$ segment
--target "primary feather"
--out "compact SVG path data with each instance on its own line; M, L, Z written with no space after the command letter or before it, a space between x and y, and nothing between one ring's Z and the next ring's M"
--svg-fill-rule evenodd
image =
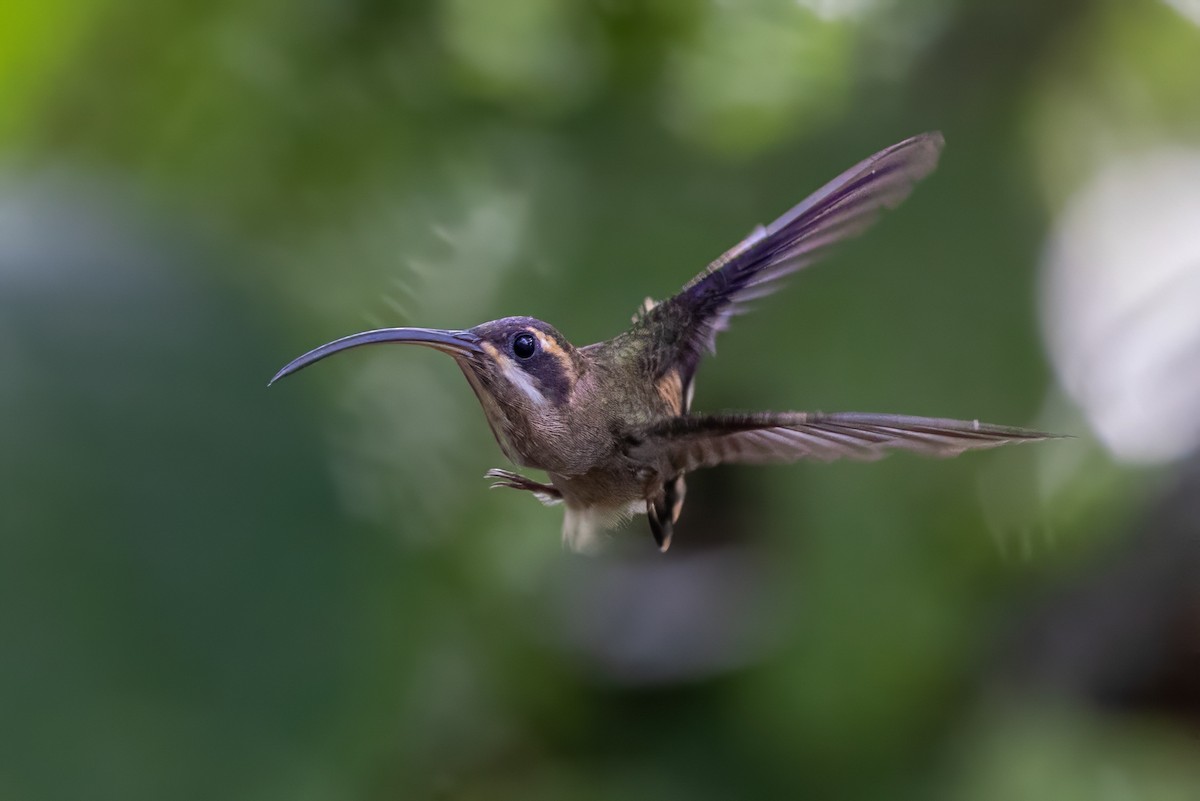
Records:
M779 279L805 267L822 257L834 245L862 233L875 221L882 209L895 207L909 195L915 183L933 171L945 140L938 131L917 135L885 149L843 172L768 226L760 227L685 285L681 292L645 312L637 326L675 358L662 361L683 369L687 380L706 350L714 350L716 334L728 326L729 318L743 310L746 302L779 289Z
M740 414L688 415L665 419L627 432L627 451L634 460L658 463L665 472L680 473L724 463L768 464L810 459L825 461L839 459L876 460L893 450L903 450L936 457L950 457L967 451L994 447L1008 443L1052 439L1059 436L1038 431L959 420L885 414L843 413L768 412Z

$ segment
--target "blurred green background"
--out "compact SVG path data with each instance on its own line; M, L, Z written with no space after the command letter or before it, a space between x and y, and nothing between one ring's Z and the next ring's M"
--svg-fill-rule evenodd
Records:
M5 799L695 799L789 797L856 799L1193 799L1200 794L1200 470L1190 456L1200 435L1200 179L1200 12L1190 0L1013 0L578 1L219 0L202 4L104 0L9 0L0 11L0 791ZM267 391L276 368L313 345L374 325L461 327L516 313L546 318L579 345L617 334L646 295L665 297L734 242L861 158L911 134L944 130L943 164L901 209L733 325L699 375L696 407L882 411L970 418L1072 432L1078 439L935 462L900 455L881 463L721 469L694 476L673 549L661 557L639 518L595 560L562 552L559 513L516 493L486 491L485 469L505 465L469 390L451 361L433 352L381 349L341 357Z

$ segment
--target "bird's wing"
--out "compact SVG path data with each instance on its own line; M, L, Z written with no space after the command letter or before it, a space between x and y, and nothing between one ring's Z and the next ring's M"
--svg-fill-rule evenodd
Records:
M1060 436L1031 430L958 420L882 414L838 413L769 412L748 414L688 415L665 419L629 432L626 439L628 454L637 461L659 465L662 471L675 474L724 463L770 464L807 459L827 461L838 459L876 460L892 450L904 450L935 457L951 457L968 450L989 448L1009 443L1050 439Z
M714 350L716 334L727 327L730 317L743 309L745 302L769 294L779 287L779 279L816 261L833 245L861 233L875 221L881 209L894 207L909 195L914 184L934 170L944 141L940 132L929 132L904 140L864 160L835 178L767 227L761 227L706 268L674 296L645 312L641 319L643 330L657 331L671 340L673 363L687 365L688 375L706 350Z

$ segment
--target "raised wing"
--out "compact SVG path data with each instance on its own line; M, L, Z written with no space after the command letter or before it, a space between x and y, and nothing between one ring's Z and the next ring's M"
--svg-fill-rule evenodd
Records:
M935 169L944 140L938 131L909 138L878 153L847 170L765 228L760 227L684 286L680 293L649 310L641 319L643 329L657 333L674 350L672 364L681 365L689 376L705 350L714 350L716 334L727 327L730 317L743 309L746 301L768 294L779 288L779 279L812 263L824 255L831 246L859 234L873 223L882 209L894 207L907 197L915 183Z
M654 465L666 476L724 463L770 464L808 459L827 461L838 459L876 460L893 450L903 450L936 457L951 457L968 450L990 448L1009 443L1060 438L1056 435L1031 430L959 420L882 414L838 413L771 412L750 414L689 415L666 419L629 433L627 449L633 459Z

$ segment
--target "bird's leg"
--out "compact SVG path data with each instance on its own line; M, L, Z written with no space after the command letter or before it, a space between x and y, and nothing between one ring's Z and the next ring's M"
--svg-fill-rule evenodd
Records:
M654 496L647 498L647 514L652 533L661 552L665 552L670 546L673 533L673 526L678 520L686 491L686 485L682 474L664 482L661 491Z
M491 488L509 488L531 492L539 501L548 506L561 503L563 499L561 492L552 485L540 483L516 473L501 469L490 469L485 474L485 478L498 479L491 484Z

